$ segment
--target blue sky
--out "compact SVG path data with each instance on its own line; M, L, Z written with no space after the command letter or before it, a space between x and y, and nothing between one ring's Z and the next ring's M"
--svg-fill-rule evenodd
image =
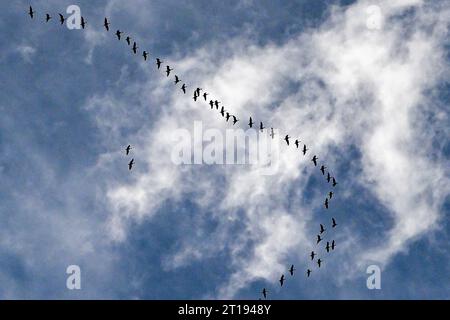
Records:
M450 297L449 197L448 26L450 7L445 1L405 1L393 4L389 1L230 1L136 1L17 1L0 3L1 52L0 131L0 299L192 299L215 298L257 299L265 286L273 299L446 299ZM328 212L323 207L323 198L330 188L310 162L282 145L279 171L274 176L262 176L246 167L231 165L174 166L170 158L173 147L169 134L176 129L193 130L194 121L202 120L205 127L224 131L230 127L209 110L186 97L154 65L154 57L161 57L189 85L205 88L242 118L244 125L250 115L294 136L301 136L340 181ZM56 22L56 16L72 4L78 4L88 23L87 31L70 30ZM314 244L319 223L329 226L331 216L336 218L340 227L326 233L326 240L337 239L337 251L327 255ZM125 31L152 55L149 63L132 55L129 48L112 35L118 29ZM382 290L367 290L365 269L372 263L382 268ZM81 266L82 290L66 289L66 266L73 264ZM370 5L379 6L381 17L379 28L369 29ZM132 143L136 166L130 174L123 148ZM292 263L298 272L280 289L277 281ZM317 250L325 261L320 270L308 260L311 249ZM104 17L109 16L112 30L108 35L101 26ZM25 13L31 3L38 15L33 22ZM43 21L46 11L55 18L47 24ZM312 267L314 275L307 280L303 272Z

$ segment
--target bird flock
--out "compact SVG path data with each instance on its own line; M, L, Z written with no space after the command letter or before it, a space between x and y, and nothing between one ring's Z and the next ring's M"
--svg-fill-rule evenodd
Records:
M211 110L216 110L227 123L232 123L233 127L240 121L236 115L230 113L220 101L215 99L208 99L209 94L203 89L198 87L193 90L193 95L192 99L196 102L204 100L209 106ZM309 256L311 263L320 269L324 262L323 256L319 256L321 242L325 242L325 237L328 229L320 223L316 243L317 248L312 250ZM123 38L135 56L138 55L139 48L136 42L128 34L125 38L123 31L118 30L113 34L120 42ZM338 185L336 178L332 175L325 164L321 164L319 169L326 182L334 188ZM163 66L164 62L161 58L155 57L155 63L157 70L161 70L162 66L167 78L175 71L169 65ZM295 138L293 145L305 157L309 150L306 144L302 143L300 139ZM186 95L188 86L181 80L179 75L174 74L174 84L179 87L183 94ZM328 254L336 248L336 241L330 238L324 247L324 251ZM324 200L324 206L327 211L334 196L333 191L329 191ZM286 133L283 139L288 148L292 146L291 141L294 139ZM111 24L107 17L103 21L103 26L106 32L110 32ZM145 62L149 60L150 54L147 50L142 50L142 57ZM319 165L317 154L312 156L311 161L314 167L318 167ZM256 122L250 116L248 124L248 128L256 128ZM333 217L329 220L331 230L337 227L336 219ZM81 29L85 29L88 23L84 17L81 17L80 25ZM310 266L305 272L306 277L309 278L313 272L314 267ZM34 20L36 13L30 5L28 15ZM259 131L269 130L261 120L259 123ZM295 268L292 264L287 270L292 278L294 275ZM134 157L128 162L128 169L131 171L135 163ZM63 25L66 19L61 13L58 13L60 25ZM279 279L280 287L284 285L286 278L283 273ZM46 12L44 20L47 24L53 17ZM268 290L264 287L261 292L265 300L268 296ZM132 148L129 144L125 149L126 156L129 156ZM270 127L270 138L275 139L274 127Z

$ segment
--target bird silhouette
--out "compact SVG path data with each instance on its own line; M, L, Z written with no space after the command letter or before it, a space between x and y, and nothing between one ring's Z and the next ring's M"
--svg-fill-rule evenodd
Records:
M212 100L210 100L209 104L212 110L214 107L214 101Z
M129 162L128 166L129 170L132 170L132 168L134 164L134 159L133 159Z
M291 138L287 135L286 135L284 140L285 140L288 146L289 146L289 138Z
M264 298L266 299L267 297L268 290L267 292L266 288L263 288L262 293Z
M337 224L334 217L333 219L332 217L332 228L334 228L338 225Z
M264 128L263 122L260 122L260 130L261 132L265 129Z
M318 266L320 269L322 261L320 258L319 258L317 261Z
M52 18L51 17L47 12L46 17L46 22L50 22L48 21Z
M116 33L116 35L119 41L121 40L121 35L124 33L119 30L117 30ZM131 38L127 37L127 43L130 39Z
M216 108L218 111L219 105L221 102L217 100L216 99L214 103Z
M128 45L131 45L131 37L127 36L126 41Z
M299 147L299 141L297 138L295 141L296 148L298 149Z
M171 71L173 71L173 69L171 69L168 65L166 68L166 72L167 78L169 76Z
M318 158L316 155L314 155L311 161L314 163L314 166L317 166L317 162Z
M227 113L226 111L226 121L228 122L231 116L228 111Z
M147 61L148 54L144 49L143 54L144 60Z
M209 94L205 92L203 95L205 101L207 101L207 97Z
M197 88L196 91L197 96L200 96L200 91L203 89L201 88Z
M275 129L271 128L271 132L270 135L273 140L275 135L274 133L274 130Z
M320 171L321 171L324 176L325 174L325 170L327 167L323 165L322 165L320 169Z
M326 209L330 208L329 207L328 197L327 199L326 197L324 204Z
M185 95L186 93L186 88L187 88L186 84L183 84L181 88L181 90L182 90Z
M280 279L279 281L281 286L282 287L285 280L284 274L283 274Z
M317 235L317 240L316 244L321 243L319 242L323 240L322 239L320 235Z
M63 25L65 21L65 19L63 15L59 13L60 20L60 24Z
M232 118L233 116L233 125L234 125L239 121L236 117L236 116L233 115Z
M333 196L333 192L331 190L329 193L329 199L331 200Z
M326 230L322 224L320 224L320 234L323 234Z
M331 249L334 250L336 246L335 241L336 240L332 240Z
M310 269L307 269L307 277L310 277L311 271Z
M126 155L129 155L131 149L132 149L131 145L128 145L126 149Z
M156 58L156 64L158 69L160 69L161 65L163 62L164 61L162 61L158 58Z
M132 50L134 54L137 54L137 51L138 47L135 41L133 44Z
M308 150L305 144L303 147L302 153L303 151L303 155L306 155L306 153Z
M335 178L333 176L332 180L333 182L332 183L333 188L334 187L339 183L337 183Z
M253 123L252 116L251 118L250 116L249 123L248 124L251 129L253 125Z
M85 29L87 23L84 18L85 17L81 17L81 21L80 26L81 24L82 29Z
M223 118L225 115L225 110L224 106L222 106L220 112L220 113L222 116Z
M105 16L104 22L104 26L107 31L109 31L109 27L110 23L109 23L107 18Z
M313 250L310 255L312 261L313 259L314 261L314 257L316 256L316 254Z
M181 81L177 75L175 75L175 79L174 83L177 84Z
M327 242L326 247L326 251L329 252L330 250L330 245L328 241Z
M329 183L331 180L331 176L329 172L327 174L327 182Z
M34 17L35 10L34 12L32 8L30 5L28 13L32 20Z
M193 99L196 103L198 97L195 91L194 93Z
M294 265L291 265L290 269L289 270L290 275L293 276L295 270Z

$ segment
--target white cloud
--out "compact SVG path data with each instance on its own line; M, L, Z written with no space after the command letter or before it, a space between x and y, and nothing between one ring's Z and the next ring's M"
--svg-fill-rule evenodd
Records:
M434 229L441 216L440 209L450 185L441 160L429 158L429 141L434 133L421 122L422 111L438 112L425 93L447 75L443 42L446 37L446 24L450 16L448 7L413 1L396 2L378 1L383 17L383 29L371 30L366 27L368 1L361 1L351 6L333 9L327 21L317 30L310 30L281 45L258 46L245 36L222 43L209 43L191 55L173 63L177 73L191 83L207 89L245 122L250 115L305 141L331 169L339 163L332 151L356 146L361 153L362 176L353 178L388 209L393 225L385 240L375 247L364 247L352 237L341 247L352 248L354 260L345 264L356 266L370 260L386 263L396 254L406 249L409 242ZM128 182L115 179L107 195L112 212L109 225L114 240L125 240L129 222L149 219L156 214L166 199L179 200L191 193L202 210L211 209L220 231L215 239L201 238L194 241L182 236L183 250L165 260L166 268L174 268L222 250L228 250L234 272L218 294L222 297L231 297L253 280L261 278L274 282L285 267L287 255L295 251L302 257L310 249L312 231L309 226L314 208L302 205L308 179L311 174L309 159L301 160L295 151L284 149L281 155L281 170L276 176L263 176L238 166L220 168L175 166L170 162L171 147L170 135L177 127L191 130L194 120L204 119L204 127L227 127L206 105L192 103L190 97L182 96L164 76L157 84L150 82L140 85L138 94L152 102L151 108L160 107L154 124L145 124L133 138L138 151L137 168ZM97 119L99 125L116 136L120 115L127 108L112 95L106 97L113 108ZM243 232L237 236L227 234L227 225L239 219ZM322 207L322 194L315 194L315 206ZM110 154L104 157L111 163L118 159L119 154ZM412 17L396 17L413 7Z
M24 61L28 63L32 63L32 59L36 52L36 49L29 45L23 44L18 46L17 46L16 50L20 55Z

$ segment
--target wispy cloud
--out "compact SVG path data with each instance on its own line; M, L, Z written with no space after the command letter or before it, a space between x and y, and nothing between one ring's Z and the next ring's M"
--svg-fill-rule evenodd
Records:
M449 188L448 176L440 159L429 159L428 142L434 134L421 119L422 112L439 112L430 102L426 92L447 75L443 45L447 36L446 23L450 12L442 3L424 5L416 0L393 5L388 2L378 2L384 19L381 30L371 30L366 26L368 1L362 1L345 8L333 7L328 18L318 30L308 30L283 44L259 46L244 36L222 43L209 43L188 56L172 61L177 72L193 83L205 88L244 120L251 115L299 137L349 184L356 183L388 209L393 224L384 241L373 247L356 244L357 238L348 237L353 244L354 260L346 263L351 269L370 260L385 264L397 253L407 248L409 242L434 229L441 215L441 207ZM164 79L156 86L144 82L142 91L152 88L152 102L162 110L157 122L146 126L134 137L141 149L139 176L126 183L116 182L107 194L112 210L110 225L114 239L125 240L128 221L148 219L156 214L165 199L182 199L189 194L207 194L212 186L217 190L215 195L203 199L202 206L216 211L214 218L225 231L231 219L237 218L240 211L245 213L239 217L244 230L236 243L234 235L223 235L215 239L203 239L211 248L230 251L234 272L219 293L219 297L232 297L245 285L256 279L276 280L276 274L283 270L286 255L293 250L306 253L311 244L308 240L313 232L306 227L322 203L321 193L315 191L313 207L309 208L301 204L312 171L306 169L308 160L299 161L296 153L284 149L281 158L281 169L276 176L265 177L241 168L228 168L222 171L211 168L177 167L170 162L171 143L167 138L175 128L190 128L194 120L202 119L211 127L226 128L208 110L192 103ZM197 251L198 242L183 238L184 249L166 262L176 267L215 250ZM353 145L362 154L360 160L335 158L334 149L349 150ZM339 172L339 165L346 161L358 161L362 171L359 176ZM101 117L99 125L106 123L108 118Z

